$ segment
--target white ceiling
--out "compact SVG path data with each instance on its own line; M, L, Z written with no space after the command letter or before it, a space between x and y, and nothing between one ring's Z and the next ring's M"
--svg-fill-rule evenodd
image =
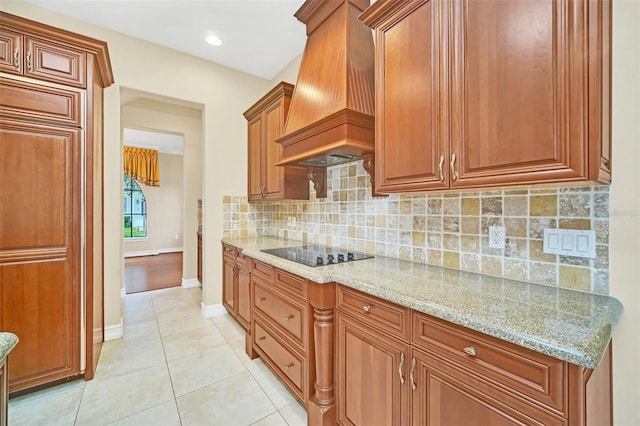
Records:
M270 80L295 57L302 52L306 39L305 26L293 16L304 0L69 0L26 0L43 7L126 34ZM212 32L222 39L222 46L216 47L207 44L204 38Z

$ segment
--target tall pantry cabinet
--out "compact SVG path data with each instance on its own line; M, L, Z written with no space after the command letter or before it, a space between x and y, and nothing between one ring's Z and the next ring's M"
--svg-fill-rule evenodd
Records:
M13 392L75 376L93 377L103 338L103 220L102 213L103 89L114 83L106 43L8 14L0 12L0 330L15 333L21 340L12 353L9 365L9 391Z

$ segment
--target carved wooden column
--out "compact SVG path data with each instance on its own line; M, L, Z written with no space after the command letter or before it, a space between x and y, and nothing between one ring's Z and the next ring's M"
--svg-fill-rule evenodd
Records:
M308 404L308 426L324 426L335 425L336 420L334 372L334 349L335 335L334 331L335 303L335 283L319 284L308 280L307 284L308 300L313 312L313 350L315 361L315 373L314 394L310 396Z
M372 196L387 196L387 194L380 194L375 191L375 157L374 153L369 153L371 154L366 154L362 156L363 160L363 167L370 176L370 180L372 187Z

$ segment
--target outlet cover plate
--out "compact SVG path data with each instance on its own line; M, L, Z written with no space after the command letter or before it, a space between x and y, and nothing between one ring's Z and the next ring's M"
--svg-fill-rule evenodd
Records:
M505 247L505 227L499 226L489 226L489 248L504 249Z

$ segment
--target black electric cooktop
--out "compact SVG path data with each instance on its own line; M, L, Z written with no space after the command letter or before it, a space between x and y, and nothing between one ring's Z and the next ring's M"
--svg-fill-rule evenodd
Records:
M349 250L329 247L321 245L302 245L289 247L270 249L264 249L260 251L305 265L313 267L340 263L344 263L364 259L373 258L374 256Z

